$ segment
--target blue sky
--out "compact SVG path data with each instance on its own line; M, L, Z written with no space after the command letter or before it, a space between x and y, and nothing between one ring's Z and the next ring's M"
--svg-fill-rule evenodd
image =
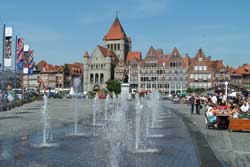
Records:
M250 12L249 8L250 4L250 0L147 0L108 0L104 1L98 0L87 1L81 0L43 0L39 1L29 0L12 0L8 1L2 1L0 7L0 24L5 23L14 27L18 35L24 37L26 40L35 51L35 60L38 61L44 59L53 64L60 64L82 61L83 52L87 50L91 53L97 44L103 45L103 37L108 30L116 16L116 10L126 33L132 38L132 49L142 51L144 56L151 45L157 48L162 48L165 53L170 53L174 47L177 47L183 56L187 53L193 57L200 47L204 50L205 54L213 59L223 59L226 65L238 66L244 63L250 63Z

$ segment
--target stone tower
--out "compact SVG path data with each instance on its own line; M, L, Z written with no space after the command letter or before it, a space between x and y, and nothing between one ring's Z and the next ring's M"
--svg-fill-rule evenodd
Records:
M107 34L105 35L103 39L104 41L104 46L109 49L113 51L120 61L125 61L127 56L127 54L130 50L131 52L131 39L128 37L123 29L118 17L116 17L114 21Z
M89 59L89 55L87 51L85 51L83 58L84 58L84 62L83 65L84 63L83 70L84 68L83 73L83 90L88 90L89 80L88 75L89 77L89 69L88 67L89 63L88 64Z

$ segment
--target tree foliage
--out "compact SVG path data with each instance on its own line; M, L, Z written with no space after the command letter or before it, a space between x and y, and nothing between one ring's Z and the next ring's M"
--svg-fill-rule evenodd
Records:
M116 80L109 80L106 82L107 88L110 92L116 92L114 93L119 94L121 91L121 85L120 81Z
M203 88L189 88L191 87L187 88L186 92L189 93L198 93L199 94L204 92L206 90Z

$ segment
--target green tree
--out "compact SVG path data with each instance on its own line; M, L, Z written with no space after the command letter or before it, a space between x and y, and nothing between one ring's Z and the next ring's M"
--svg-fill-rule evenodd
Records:
M189 93L193 93L194 91L194 89L193 89L189 87L190 88L187 88L186 92Z
M109 80L106 82L107 88L110 92L116 92L114 93L119 94L121 91L121 85L120 81L116 80Z

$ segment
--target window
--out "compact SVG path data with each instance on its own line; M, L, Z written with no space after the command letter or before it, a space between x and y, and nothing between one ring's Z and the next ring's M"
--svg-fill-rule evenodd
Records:
M207 83L207 86L210 87L211 87L211 82Z
M94 76L93 74L90 74L90 83L93 83L94 78L93 80Z
M109 49L113 50L113 44L109 44L111 45L111 48Z
M201 62L202 60L201 56L199 59L198 57L198 61Z
M194 74L195 78L195 80L198 80L198 74Z
M117 48L117 46L116 48L117 44L114 44L114 50L118 49Z
M198 66L194 66L194 70L197 71L198 70Z
M211 79L211 74L208 74L208 79Z
M104 75L105 74L101 73L100 78L100 83L103 83L104 81Z
M194 79L194 74L190 74L190 79Z
M202 71L202 66L199 66L199 71Z
M120 44L117 44L117 50L120 50Z
M199 79L202 79L202 74L199 74Z
M203 74L203 80L207 80L207 74Z
M107 48L109 49L110 48L110 44L107 44Z
M95 83L98 83L99 75L97 74L95 74Z
M207 66L203 66L203 70L206 71L207 70Z

